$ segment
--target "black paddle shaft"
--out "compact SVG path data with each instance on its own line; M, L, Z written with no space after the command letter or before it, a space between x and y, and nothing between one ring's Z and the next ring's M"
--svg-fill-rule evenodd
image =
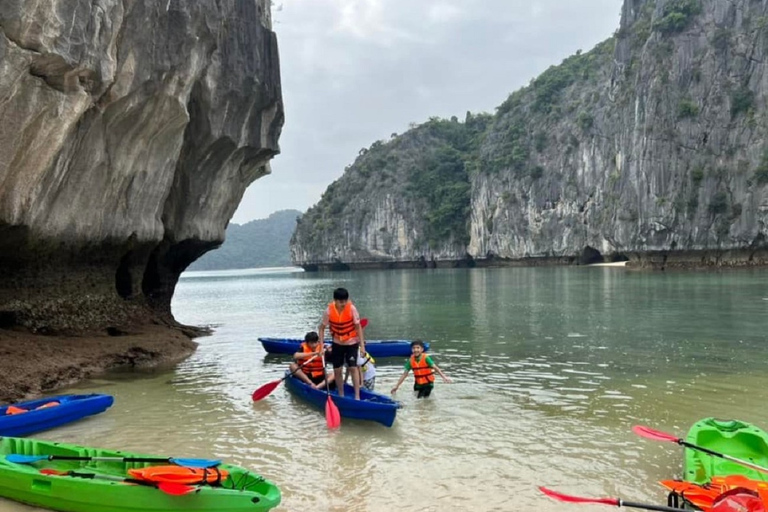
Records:
M619 506L657 511L662 512L679 512L684 509L665 506L655 505L640 503L619 500Z

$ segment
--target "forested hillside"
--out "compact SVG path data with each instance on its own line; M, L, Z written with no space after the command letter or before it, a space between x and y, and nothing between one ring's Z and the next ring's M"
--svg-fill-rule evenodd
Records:
M296 220L302 213L296 210L283 210L274 213L265 219L255 220L242 225L230 224L226 231L226 239L222 246L207 253L191 265L187 270L213 270L289 266L291 265L289 247L289 241L296 225Z

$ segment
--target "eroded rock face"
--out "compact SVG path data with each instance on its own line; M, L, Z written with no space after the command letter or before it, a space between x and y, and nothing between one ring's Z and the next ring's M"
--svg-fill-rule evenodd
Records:
M42 331L61 332L100 329L153 316L170 320L170 300L179 275L191 261L223 241L225 229L248 184L269 172L269 160L279 152L278 140L283 120L277 41L272 29L268 0L249 0L181 2L177 0L52 0L48 2L0 1L0 160L0 327L18 324Z
M463 155L472 192L466 202L466 243L448 246L449 238L427 243L421 219L441 213L436 209L427 210L421 197L396 193L408 189L408 163L393 170L405 141L418 142L416 136L429 122L384 144L377 157L381 164L371 167L362 156L301 220L291 245L294 262L309 269L343 265L352 268L371 266L407 266L424 259L447 263L470 259L477 265L555 262L586 263L615 258L640 266L743 266L768 264L768 106L768 4L751 0L624 0L620 27L615 35L586 53L578 53L546 71L497 107L477 149ZM348 187L348 183L374 182L378 187ZM347 188L356 191L356 196L329 193ZM394 190L398 202L381 199ZM381 243L397 232L396 243Z

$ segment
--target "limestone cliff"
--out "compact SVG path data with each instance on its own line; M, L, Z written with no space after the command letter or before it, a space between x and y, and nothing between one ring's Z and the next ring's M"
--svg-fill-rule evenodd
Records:
M749 0L624 0L620 27L613 36L587 53L578 53L534 79L530 86L516 92L497 108L476 149L463 159L470 190L465 219L467 244L435 256L447 264L471 258L473 264L525 262L573 262L626 257L638 265L744 265L768 263L768 159L766 94L768 90L768 2ZM308 223L324 205L323 201L304 218L295 236L293 252L296 263L319 269L333 264L322 242L306 245ZM316 237L344 241L335 245L334 258L350 267L364 266L374 259L369 240L347 230L344 236ZM409 202L390 211L386 205L377 207L376 216L338 217L340 226L351 220L362 226L374 226L376 218L408 213ZM377 259L396 266L420 261L427 248L411 246L411 252L376 254ZM359 171L357 161L335 186L348 181ZM372 205L380 195L372 194L366 201Z
M277 45L271 22L268 0L194 1L161 0L53 0L45 2L0 1L0 165L0 328L21 325L39 332L73 332L113 328L150 317L171 322L170 302L179 274L197 257L223 241L225 229L248 184L269 172L269 161L277 152L283 116Z

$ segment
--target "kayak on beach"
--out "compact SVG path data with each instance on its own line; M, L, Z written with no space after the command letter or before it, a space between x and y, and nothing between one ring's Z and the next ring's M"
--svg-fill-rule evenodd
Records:
M683 461L683 478L679 480L666 480L659 482L670 491L669 503L690 505L705 511L711 509L716 500L725 493L737 488L746 489L768 497L768 433L752 424L736 420L726 420L709 417L696 422L689 430L684 442L700 449L693 449L685 445ZM721 455L707 454L705 450ZM753 467L735 461L742 461ZM758 467L766 469L761 472Z
M0 437L0 496L27 504L64 512L135 512L141 510L160 512L204 511L209 512L265 512L275 507L281 502L281 493L276 485L250 470L233 465L223 464L219 460L174 458L165 456L153 456L16 437Z
M103 412L112 405L114 400L111 395L101 394L66 394L20 402L10 405L0 406L0 436L21 436L45 430L78 420L85 417Z

